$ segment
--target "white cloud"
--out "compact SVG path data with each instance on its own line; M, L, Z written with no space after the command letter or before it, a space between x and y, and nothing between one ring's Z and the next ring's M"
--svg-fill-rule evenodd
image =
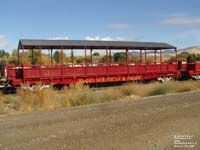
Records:
M164 17L166 18L160 22L163 24L178 25L200 25L200 16L193 16L189 14L180 13L178 14L172 14Z
M104 37L97 36L93 37L88 36L84 38L86 39L84 40L95 40L100 41L98 40L103 41L140 41L144 38L140 37L112 37L108 36Z
M83 39L87 40L91 40L102 41L140 41L144 38L142 37L113 37L107 36L103 37L97 36L91 37L93 36L87 36ZM52 38L49 38L49 40L68 40L71 38L67 37L56 37Z
M49 38L49 40L69 40L69 37L65 36L67 37L59 37Z
M129 24L121 23L117 23L115 24L109 24L108 23L107 28L120 30L125 29L131 28L130 27L130 25Z
M0 48L4 48L9 45L8 44L6 37L2 35L0 35Z

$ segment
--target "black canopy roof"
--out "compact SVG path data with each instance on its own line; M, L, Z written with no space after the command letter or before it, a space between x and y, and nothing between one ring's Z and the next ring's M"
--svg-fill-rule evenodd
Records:
M84 48L91 49L107 49L105 48L112 49L128 49L126 48L133 49L145 49L149 50L154 49L176 49L176 47L171 45L167 43L149 42L140 42L120 41L98 41L78 40L48 40L28 39L20 39L19 42L18 49L40 49L38 48L45 49L61 49L61 47L64 49L86 49Z

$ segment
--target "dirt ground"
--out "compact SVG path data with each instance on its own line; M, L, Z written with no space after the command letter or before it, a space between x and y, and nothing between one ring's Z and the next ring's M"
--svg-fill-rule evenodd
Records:
M5 150L9 150L13 149L20 150L34 150L38 149L43 150L47 149L50 150L62 149L83 150L169 150L173 149L182 150L188 149L195 150L200 150L200 91L196 91L186 93L161 96L157 96L136 101L130 100L87 106L77 107L46 112L40 112L9 116L0 117L0 149ZM189 148L183 148L187 146L192 146ZM191 143L182 143L184 142L193 142Z

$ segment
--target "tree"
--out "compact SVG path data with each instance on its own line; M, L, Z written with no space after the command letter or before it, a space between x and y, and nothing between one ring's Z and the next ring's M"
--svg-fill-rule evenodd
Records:
M94 51L93 56L100 56L100 53L96 52L95 53Z
M130 62L141 62L140 57L140 55L136 54L132 55L134 54L130 54L129 57L130 58Z
M1 59L6 61L6 63L7 63L10 56L10 54L3 49L1 50L0 51L0 57Z
M187 58L187 62L195 62L196 60L196 58L195 54L190 54Z
M84 63L84 58L82 57L78 57L76 61L78 63L76 64L80 64Z
M165 62L175 62L176 61L176 57L175 56L171 56L169 60Z
M179 61L187 61L187 59L190 54L187 52L181 52L181 54L178 54L178 57Z
M5 60L1 59L0 62L0 77L4 77L5 74L4 69L7 64L7 62Z
M196 56L196 60L199 61L200 61L200 54L197 54Z
M39 54L40 56L39 51L34 50L32 54L32 50L29 50L28 53L28 61L32 64L38 64L39 62Z
M57 51L55 51L55 54L54 52L53 57L57 64L59 64L61 61L61 52Z
M8 63L11 64L15 64L15 66L18 62L18 56L17 51L18 50L14 49L13 48L11 56L9 58Z
M0 51L0 76L3 77L4 75L4 69L8 62L8 60L10 56L10 54L3 49L1 50Z
M200 59L200 54L191 54L187 52L183 52L180 54L178 54L178 61L183 61L192 62L199 61ZM169 62L173 62L176 61L176 57L172 56L171 58L170 56Z
M99 58L98 63L105 63L106 61L106 56L101 56L103 57Z
M125 62L126 60L126 53L124 52L117 52L119 53L115 53L114 56L114 61L117 62Z

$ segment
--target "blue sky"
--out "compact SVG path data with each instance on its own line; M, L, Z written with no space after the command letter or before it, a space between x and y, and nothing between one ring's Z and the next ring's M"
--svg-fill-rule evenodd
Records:
M199 8L200 4L200 0L192 0L188 1L180 0L170 0L166 1L162 0L153 0L151 1L143 0L83 0L17 0L1 0L1 7L0 18L1 22L0 31L0 49L3 48L11 52L13 48L17 48L19 39L23 38L34 39L32 38L43 39L74 39L101 40L121 40L159 42L167 42L181 48L200 45L200 13Z

